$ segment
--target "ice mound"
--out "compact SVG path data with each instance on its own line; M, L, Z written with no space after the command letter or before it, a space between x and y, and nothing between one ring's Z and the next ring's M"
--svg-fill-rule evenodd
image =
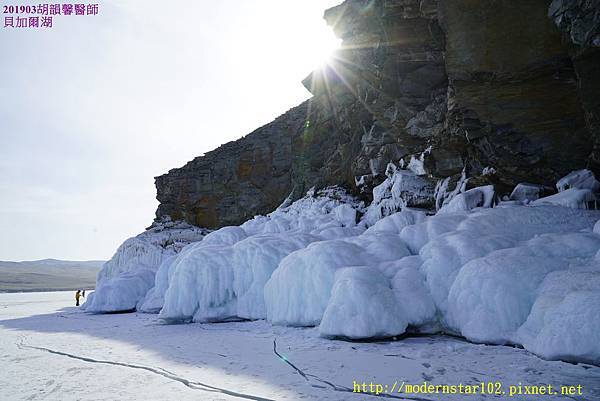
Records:
M151 288L154 280L155 271L153 269L138 265L135 271L127 271L114 278L103 281L102 285L89 295L84 307L85 311L97 313L132 311L136 309L138 303L146 294L149 288Z
M485 255L493 250L515 245L515 239L498 235L457 229L445 235L435 237L421 249L420 256L423 261L420 268L426 279L428 288L437 308L442 312L446 312L448 295L454 280L461 268L469 261Z
M449 321L468 339L482 342L505 343L515 342L517 329L525 322L536 299L538 287L548 274L555 271L568 269L573 260L592 257L600 248L600 236L589 233L571 233L540 235L515 247L492 252L484 257L473 260L462 268L452 287L448 300L449 306Z
M162 296L164 304L159 316L166 321L194 321L199 322L265 318L267 314L264 298L264 286L281 261L292 252L305 248L311 243L332 237L337 238L357 236L363 232L365 227L356 227L356 217L363 205L338 188L330 188L319 192L312 190L303 198L293 203L286 202L271 214L254 218L239 227L226 227L208 234L202 242L187 249L166 268L168 274L157 275L162 281L156 283L156 289L152 294L156 302L149 310L155 309Z
M414 252L418 252L423 261L421 271L425 274L427 283L437 307L442 313L446 312L449 291L459 271L470 261L487 255L494 251L516 246L519 242L528 240L537 235L548 233L567 233L591 227L596 215L576 210L550 206L541 207L505 206L464 214L442 214L428 218L426 222L407 227L400 235L404 238L410 238L418 244L412 246ZM421 247L417 246L421 243L426 243Z
M340 240L331 240L314 243L303 249L297 251L284 258L265 286L264 295L267 311L267 319L274 324L298 326L313 326L319 323L327 306L333 285L336 270L343 267L369 265L370 255L366 254L361 246Z
M124 311L134 309L153 285L155 274L163 260L177 253L189 243L201 240L208 231L190 225L184 222L173 222L169 220L154 223L149 229L135 237L126 240L117 250L114 256L107 262L103 266L97 277L96 290L89 296L82 308L89 312L98 313Z
M321 239L309 234L298 233L286 235L279 234L275 235L265 234L251 237L233 246L234 260L234 276L233 289L238 299L237 308L237 316L241 318L252 319L266 318L266 307L264 301L264 286L283 258L296 250L304 248L309 244Z
M410 251L403 243L398 235L383 233L366 233L359 236L338 240L323 241L314 243L303 249L297 251L284 258L265 286L264 295L267 308L267 319L274 324L298 326L310 326L319 324L329 301L335 277L336 271L341 268L355 266L371 266L382 262L394 260L410 255Z
M169 286L165 294L163 307L159 316L165 320L174 321L214 321L227 320L235 316L236 300L231 287L233 280L233 257L230 246L209 245L187 252L175 261L172 274L169 280Z
M138 310L147 313L159 313L164 305L164 297L169 287L174 269L178 262L185 258L188 253L199 248L211 247L210 242L199 241L190 244L185 247L177 254L164 259L156 273L154 285L147 293L143 300L138 305ZM213 241L217 242L216 239L219 236L213 236ZM212 247L220 245L213 243Z
M388 280L377 269L368 267L349 267L338 270L335 275L335 284L331 292L331 297L318 330L323 337L343 337L353 339L387 337L404 333L408 323L395 297Z
M244 229L240 227L236 226L228 226L219 229L210 233L204 237L203 242L203 246L216 245L232 245L243 239L247 238L248 235Z
M544 280L538 290L538 295L527 321L518 329L516 341L523 344L529 350L547 359L562 359L595 363L600 362L600 317L597 312L600 305L600 263L597 259L582 265L577 265L569 269L551 273Z

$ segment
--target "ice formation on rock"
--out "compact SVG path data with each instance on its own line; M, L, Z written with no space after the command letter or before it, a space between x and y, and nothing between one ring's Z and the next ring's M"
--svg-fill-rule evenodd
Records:
M513 190L510 196L510 199L527 203L527 202L536 200L540 198L542 194L550 189L542 185L533 184L527 183L519 183Z
M413 206L418 207L431 205L434 201L434 187L430 181L410 170L401 169L390 163L386 170L387 179L382 183L373 189L373 201L368 208L363 220L366 224L371 225L384 217L401 210L408 206Z
M267 316L264 298L264 286L280 263L289 254L305 248L311 243L333 237L338 238L360 235L365 229L356 226L356 216L363 208L362 203L347 195L340 188L330 188L316 193L312 190L303 198L289 205L285 204L267 216L259 216L238 227L226 227L210 234L199 244L184 252L171 263L168 275L159 275L163 282L156 282L156 288L167 288L163 295L164 304L159 316L168 321L220 321L234 319L259 319ZM164 285L165 276L169 281L168 285Z
M491 185L486 185L488 186L476 187L456 195L437 212L440 213L447 213L467 211L480 207L487 208L492 207L494 201L495 193L494 187Z
M465 192L468 179L465 172L464 168L458 180L455 184L453 189L450 191L450 185L451 177L448 177L438 182L435 187L434 194L435 202L435 206L438 211L445 205L451 201L455 196L463 192Z
M590 170L584 169L571 172L566 176L557 181L556 186L559 192L562 192L572 188L583 189L588 189L593 192L597 192L600 191L600 182L597 181L593 173Z
M104 264L97 278L96 290L89 295L82 308L89 312L110 312L131 310L136 308L139 303L153 284L155 274L163 260L179 252L183 247L192 242L201 240L208 231L182 222L173 222L169 220L163 220L156 223L146 231L125 241L117 250L114 256Z
M500 344L519 344L545 358L600 363L600 320L595 312L600 304L600 211L586 209L580 202L548 202L557 198L547 197L525 204L521 199L498 203L492 185L464 191L465 178L459 181L453 194L440 182L438 190L446 193L441 199L441 211L435 215L403 206L399 212L381 208L387 201L394 202L395 185L403 180L406 172L392 169L388 182L381 189L387 194L376 194L376 209L370 208L361 220L364 206L338 188L311 193L296 202L287 202L268 216L258 216L237 227L225 227L209 234L202 241L189 244L178 253L168 252L160 256L131 251L133 255L142 255L133 263L120 256L105 269L91 310L133 308L160 313L160 317L168 322L185 321L209 322L236 319L266 319L273 324L295 326L318 326L321 336L360 339L394 336L407 332L451 332L477 342ZM570 197L577 190L592 194L593 181L579 173L564 181L559 196Z
M598 209L598 193L600 190L600 182L598 182L592 172L586 169L574 171L559 180L556 185L559 193L535 200L536 205L545 204L550 204L563 206L571 208L588 209Z
M598 209L598 198L590 189L584 188L570 188L556 194L545 197L534 201L535 205L549 204L578 209Z

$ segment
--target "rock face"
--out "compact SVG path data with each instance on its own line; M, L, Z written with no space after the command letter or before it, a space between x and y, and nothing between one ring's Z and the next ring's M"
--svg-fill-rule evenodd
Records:
M440 12L447 38L446 55L446 66L449 79L449 111L447 115L447 130L440 142L440 148L453 139L462 140L463 157L467 158L471 171L475 172L487 166L493 166L496 171L495 179L509 187L520 181L525 181L549 184L574 167L583 167L590 152L591 140L585 122L584 111L578 97L576 73L566 45L562 41L559 31L547 15L547 3L543 1L529 1L515 2L508 0L495 1L445 0L440 3Z
M277 119L239 140L227 143L215 150L196 158L180 168L170 170L167 174L156 177L157 197L160 203L157 212L157 218L167 216L175 220L184 220L198 226L212 228L227 225L239 224L257 214L270 212L280 204L290 193L292 156L291 147L291 140L302 132L307 112L307 103L303 103Z
M594 148L590 158L590 165L597 173L600 168L600 95L600 43L600 0L554 0L549 7L548 14L563 33L564 40L571 43L570 52L577 76L580 99L586 114L587 127L594 141Z
M310 74L303 82L314 98L243 138L227 144L157 178L158 217L168 216L208 228L239 223L254 215L271 211L291 193L296 197L312 186L341 185L369 200L372 188L384 181L389 162L411 171L427 186L434 187L439 182L464 184L465 175L472 180L464 186L494 184L500 197L521 181L548 186L570 171L586 167L600 173L600 7L597 0L530 0L518 2L507 0L349 0L325 12L325 19L344 43L329 66ZM406 194L402 203L408 206L431 207L438 201Z

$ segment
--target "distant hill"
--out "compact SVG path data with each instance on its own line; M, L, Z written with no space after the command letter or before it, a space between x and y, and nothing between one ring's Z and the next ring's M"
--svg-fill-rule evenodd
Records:
M88 289L94 288L97 273L105 261L65 261L53 259L42 259L44 260L15 262L11 261L0 261L0 292L56 291L63 290Z

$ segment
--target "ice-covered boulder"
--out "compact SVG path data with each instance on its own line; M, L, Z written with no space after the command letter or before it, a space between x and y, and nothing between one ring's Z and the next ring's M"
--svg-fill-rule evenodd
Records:
M434 193L435 185L426 176L418 175L411 171L397 168L394 164L390 163L386 171L387 177L385 181L373 189L373 201L367 210L363 220L368 225L372 225L382 218L389 215L397 212L407 207L415 207L432 208L434 205Z
M600 191L600 182L597 181L592 171L585 169L574 171L557 181L556 186L559 192L562 192L571 189L587 189L592 192L596 192Z
M527 183L519 183L513 190L510 196L510 200L513 200L523 202L529 202L534 201L544 196L549 192L551 193L551 188L542 185Z
M408 323L391 288L389 280L377 269L369 267L351 267L338 270L335 274L335 283L331 292L331 298L325 311L319 327L320 335L326 337L341 337L355 339L389 337L404 333Z
M559 193L538 199L532 204L537 205L550 204L579 209L598 209L598 196L597 194L600 190L600 182L597 181L593 173L590 170L584 169L571 172L556 183Z
M184 222L173 222L169 220L154 223L149 229L137 236L126 240L117 250L114 256L106 263L98 274L96 288L92 296L88 298L82 308L87 311L96 313L124 311L134 309L152 287L154 282L154 276L163 260L178 253L181 249L192 242L199 241L206 235L207 231L190 225Z
M495 198L495 191L493 185L486 185L488 186L476 187L456 195L446 204L442 206L438 213L452 213L468 211L477 208L489 208L493 206Z

